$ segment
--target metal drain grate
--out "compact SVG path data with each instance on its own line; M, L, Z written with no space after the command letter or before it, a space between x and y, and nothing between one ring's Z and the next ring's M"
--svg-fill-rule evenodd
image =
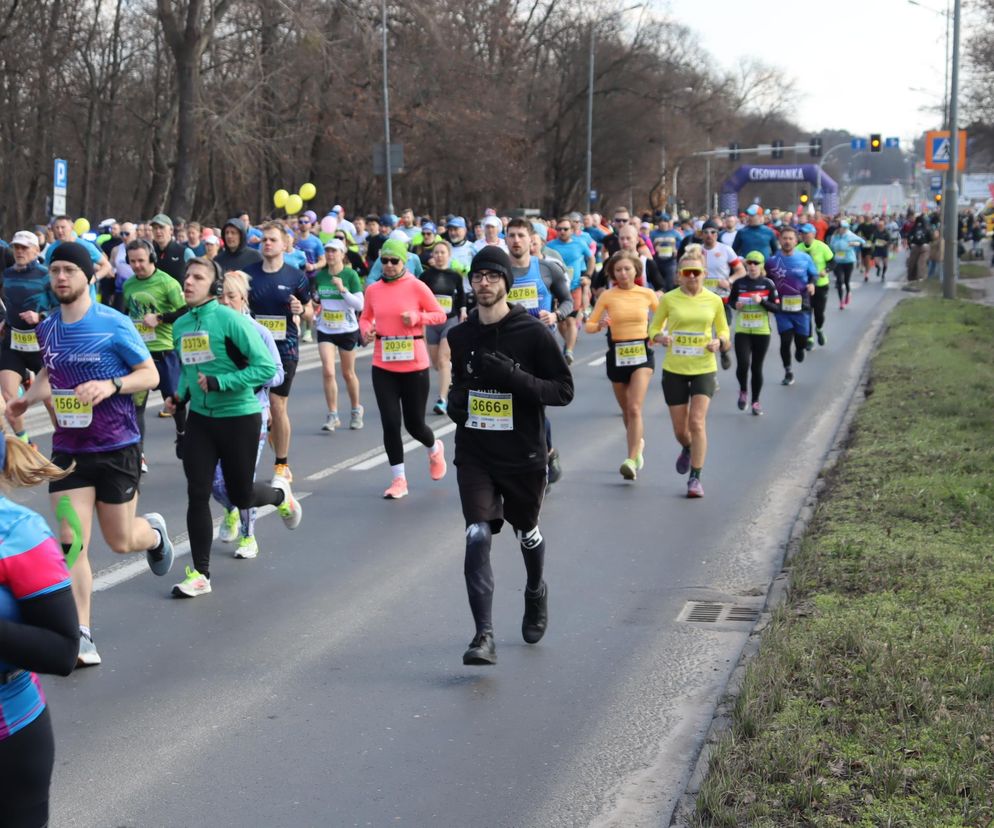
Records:
M678 621L697 623L714 623L725 622L754 623L758 618L760 613L759 609L747 606L735 605L727 603L688 601L679 616Z

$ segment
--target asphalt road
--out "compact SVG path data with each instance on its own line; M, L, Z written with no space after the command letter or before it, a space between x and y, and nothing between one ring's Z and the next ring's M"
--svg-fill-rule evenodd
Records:
M550 411L565 473L546 501L541 525L546 538L551 628L541 644L528 647L519 638L525 573L511 532L495 537L497 667L463 667L460 657L473 632L462 576L463 527L453 473L433 484L421 446L407 454L410 497L393 503L380 499L389 480L365 357L359 362L368 414L363 432L320 433L324 410L318 370L299 371L290 404L295 430L290 461L304 509L303 525L290 534L274 514L260 518L256 531L262 551L256 561L233 560L230 547L215 542L212 595L180 602L169 595L188 556L163 580L146 571L142 555L123 561L98 544L91 552L99 590L94 599L94 636L105 663L61 679L45 677L57 737L52 826L295 826L342 825L491 826L665 825L681 793L725 683L751 627L750 621L689 622L682 619L689 601L716 601L756 610L778 569L790 526L830 444L881 319L900 294L875 282L861 283L844 313L830 302L827 344L796 369L797 385L785 389L776 351L767 358L766 417L756 418L736 410L734 372L725 372L708 421L711 444L701 501L688 501L656 376L647 403L646 466L635 484L624 482L616 470L625 454L622 423L604 373L602 337L582 336L574 369L578 393L571 407ZM149 417L148 459L140 509L164 512L174 538L184 532L185 484L172 452L171 421ZM48 515L46 494L32 491L17 497Z

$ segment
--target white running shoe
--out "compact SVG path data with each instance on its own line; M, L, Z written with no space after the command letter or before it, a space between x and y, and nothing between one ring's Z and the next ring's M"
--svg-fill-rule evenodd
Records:
M272 487L280 489L284 492L284 501L278 505L277 509L286 527L292 530L298 527L302 518L302 508L297 500L293 496L290 487L289 482L280 477L275 477L272 482Z
M233 509L226 512L220 524L218 538L225 543L232 543L238 539L239 533L240 514L238 509Z
M187 565L185 569L186 575L185 579L180 583L173 586L172 593L174 597L184 598L188 597L191 598L211 593L212 591L210 580Z
M80 667L99 665L102 660L91 638L81 631L79 643L79 650L77 658L77 666Z
M254 559L258 554L259 550L258 545L254 536L244 536L239 539L238 544L234 552L234 557L241 559Z

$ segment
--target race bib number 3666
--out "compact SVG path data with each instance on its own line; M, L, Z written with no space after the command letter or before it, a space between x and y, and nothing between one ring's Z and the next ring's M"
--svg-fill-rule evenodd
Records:
M513 430L513 401L511 393L473 391L469 391L469 409L466 424L467 428L482 430L505 431Z

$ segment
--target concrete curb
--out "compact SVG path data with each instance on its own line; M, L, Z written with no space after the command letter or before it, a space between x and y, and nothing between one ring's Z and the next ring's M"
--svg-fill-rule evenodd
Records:
M888 320L893 309L875 323L877 327L868 354L818 476L807 493L789 533L779 574L773 579L768 589L763 609L742 649L740 656L716 708L706 737L685 790L674 809L669 825L673 828L689 828L701 785L707 775L710 758L717 744L731 727L733 707L741 689L746 669L760 649L763 633L776 610L787 602L790 590L790 562L796 554L813 516L820 496L826 485L826 476L844 454L850 436L853 419L865 400L872 359L889 327Z

